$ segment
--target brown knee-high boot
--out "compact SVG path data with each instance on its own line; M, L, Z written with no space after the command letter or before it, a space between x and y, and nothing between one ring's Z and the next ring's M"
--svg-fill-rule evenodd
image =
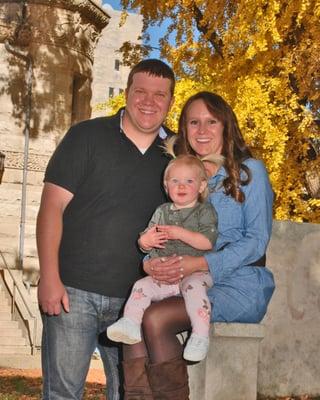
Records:
M122 362L124 377L125 400L153 400L153 395L149 383L146 371L146 360L145 356L140 358L130 359Z
M188 375L186 362L181 358L177 358L161 363L147 365L147 372L154 400L188 400L189 396Z

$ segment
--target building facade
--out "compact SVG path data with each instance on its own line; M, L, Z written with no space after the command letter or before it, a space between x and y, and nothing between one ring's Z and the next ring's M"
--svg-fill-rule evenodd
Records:
M94 49L103 29L111 18L101 6L101 2L89 0L30 0L26 1L0 0L0 151L4 156L4 171L0 188L0 249L10 267L27 271L38 270L38 264L35 237L35 224L41 195L44 170L49 158L69 126L92 115L90 105ZM0 270L3 265L2 256L0 262Z
M125 24L120 27L119 25L121 18L121 11L114 10L110 5L103 5L104 9L110 17L109 23L104 29L95 49L94 56L93 72L92 93L91 105L92 109L92 117L101 116L106 114L106 109L96 109L97 104L106 103L110 97L116 96L125 90L128 76L130 68L122 65L122 58L119 50L124 42L129 41L139 44L142 30L142 16L138 14L128 13Z

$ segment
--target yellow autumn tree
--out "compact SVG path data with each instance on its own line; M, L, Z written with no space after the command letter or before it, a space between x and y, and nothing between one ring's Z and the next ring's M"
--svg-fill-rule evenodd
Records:
M320 222L320 199L308 192L306 176L320 177L320 157L309 158L310 144L319 142L319 127L315 124L320 108L320 0L188 0L157 2L146 0L121 0L124 10L137 10L143 15L145 35L149 27L167 20L171 21L164 37L160 39L161 56L172 65L178 77L175 105L168 119L169 125L174 128L181 106L189 95L198 90L208 89L222 95L234 108L243 132L255 155L266 163L276 196L275 207L275 219ZM129 64L146 55L146 47L142 45L140 54L138 45L133 48L127 42L122 48L125 61Z

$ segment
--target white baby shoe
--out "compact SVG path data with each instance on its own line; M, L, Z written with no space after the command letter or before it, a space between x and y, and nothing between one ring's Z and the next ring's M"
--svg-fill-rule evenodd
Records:
M183 355L184 359L186 360L195 362L203 360L206 356L208 351L209 345L209 341L208 337L203 337L198 335L194 333L192 333L186 344Z
M116 342L121 342L127 344L133 344L141 342L141 330L140 325L128 318L122 317L116 322L108 327L106 332L109 339Z

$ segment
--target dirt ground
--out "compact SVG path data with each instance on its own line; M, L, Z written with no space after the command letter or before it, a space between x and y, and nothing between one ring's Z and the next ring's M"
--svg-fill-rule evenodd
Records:
M39 399L41 388L41 369L22 369L4 368L0 367L0 381L1 385L0 394L0 400L17 399L22 400L32 400ZM104 393L106 380L102 369L96 369L90 368L87 378L86 392L84 398L85 400L101 400L106 398ZM258 396L258 400L320 400L320 396L316 396L314 397L306 395L299 396L288 396L273 398ZM27 386L30 387L30 380L34 380L31 390L31 394L22 395L18 393L24 393L27 391L20 385L14 384L15 378L28 380ZM12 391L17 389L17 385L19 390L15 392L15 396L12 395ZM2 396L2 395L10 394L11 397Z

